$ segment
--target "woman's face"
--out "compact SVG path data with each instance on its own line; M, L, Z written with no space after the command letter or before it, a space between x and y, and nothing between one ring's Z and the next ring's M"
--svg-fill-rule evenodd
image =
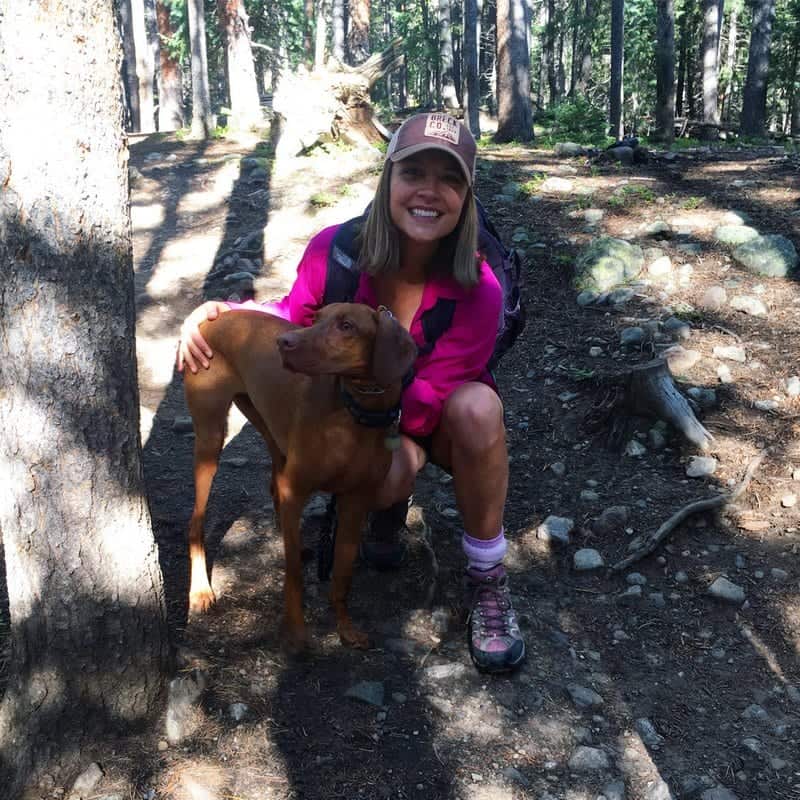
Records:
M458 223L469 188L463 172L458 163L453 157L441 151L427 150L415 154L393 164L390 179L390 214L392 220L402 235L415 242L426 243L436 242L453 232Z

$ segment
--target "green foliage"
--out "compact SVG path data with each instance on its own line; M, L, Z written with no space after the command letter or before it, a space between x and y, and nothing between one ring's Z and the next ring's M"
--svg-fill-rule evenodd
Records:
M546 176L542 173L538 173L532 178L520 185L521 192L526 198L536 194L538 192L539 188L546 178Z
M690 196L682 202L681 207L685 210L694 210L704 203L706 199L705 197Z
M336 204L338 198L327 192L321 191L310 196L309 203L316 208L320 208L332 206Z
M601 145L607 143L606 129L607 121L604 110L593 105L586 98L579 97L565 101L541 114L538 121L546 130L539 141L549 144L561 141L573 141L583 144Z
M630 202L639 200L648 203L654 202L655 196L652 190L646 186L636 184L634 185L627 185L623 187L610 196L607 201L608 205L618 208L626 207Z

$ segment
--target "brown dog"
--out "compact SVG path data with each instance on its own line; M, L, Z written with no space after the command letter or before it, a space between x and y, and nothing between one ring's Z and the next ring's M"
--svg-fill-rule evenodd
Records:
M322 308L311 328L302 328L276 317L255 311L234 311L202 326L202 333L215 354L209 369L185 374L185 393L196 433L194 455L195 503L189 531L191 575L190 609L203 611L215 601L207 574L203 526L209 494L224 439L228 411L233 401L266 440L272 459L271 489L285 552L285 624L289 647L300 650L307 641L302 607L301 516L305 504L315 490L336 494L338 523L330 597L342 643L366 648L369 638L354 627L345 607L361 533L371 501L388 472L397 431L402 379L417 357L414 340L386 309L374 310L365 305L341 303Z

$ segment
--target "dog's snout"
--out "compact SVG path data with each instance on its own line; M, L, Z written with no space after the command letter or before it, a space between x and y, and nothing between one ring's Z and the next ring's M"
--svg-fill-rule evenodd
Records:
M277 343L278 347L282 350L289 350L295 347L297 343L296 338L291 336L292 335L288 333L280 335L277 339Z

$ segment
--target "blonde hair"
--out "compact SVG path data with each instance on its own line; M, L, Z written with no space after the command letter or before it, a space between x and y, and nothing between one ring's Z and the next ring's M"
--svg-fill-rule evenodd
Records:
M400 234L391 218L390 205L390 185L392 162L386 161L374 198L359 235L359 268L371 275L398 271L400 267ZM451 275L461 287L470 288L478 283L480 259L477 255L478 219L475 197L469 188L458 223L452 233L442 240L434 260L434 268L437 272Z

